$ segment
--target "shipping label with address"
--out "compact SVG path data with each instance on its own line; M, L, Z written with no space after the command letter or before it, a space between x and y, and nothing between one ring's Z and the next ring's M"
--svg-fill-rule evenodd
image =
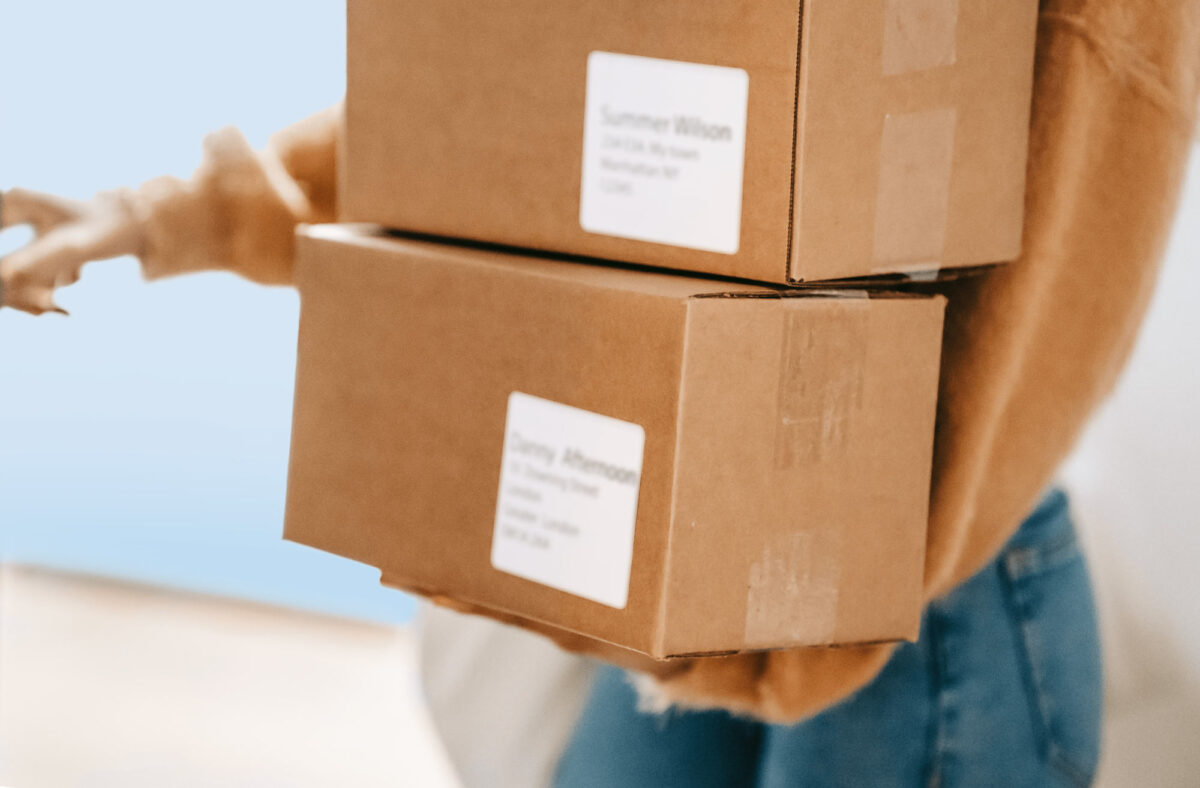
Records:
M588 232L733 255L739 250L749 79L746 70L595 51L588 59L580 215L581 226Z
M491 559L496 569L621 610L627 604L645 435L639 425L514 391L509 397Z

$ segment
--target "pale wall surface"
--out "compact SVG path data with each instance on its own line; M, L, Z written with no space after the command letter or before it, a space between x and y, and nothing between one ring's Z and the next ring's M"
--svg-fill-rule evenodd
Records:
M1200 662L1200 474L1200 202L1200 157L1194 154L1187 187L1160 285L1131 365L1113 398L1096 418L1063 475L1074 496L1076 512L1088 546L1099 597L1107 663L1109 717L1105 785L1194 786L1200 776Z
M135 261L129 259L86 267L81 281L60 296L70 319L36 319L8 310L0 311L0 558L116 576L377 621L407 621L414 607L409 597L379 588L376 571L280 540L295 358L297 299L293 290L260 288L224 274L207 274L143 285ZM0 188L22 186L78 198L166 173L185 176L198 164L205 133L235 123L260 147L274 131L339 100L344 91L344 0L173 3L154 0L0 2ZM29 234L20 229L0 235L0 255L20 244Z

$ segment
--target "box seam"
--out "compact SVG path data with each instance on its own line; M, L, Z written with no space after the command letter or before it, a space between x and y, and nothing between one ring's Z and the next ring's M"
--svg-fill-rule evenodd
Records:
M674 445L672 453L671 494L665 539L665 559L659 591L658 610L651 655L659 659L665 652L668 589L672 571L672 547L676 524L676 515L679 491L678 487L680 452L685 396L687 392L688 347L692 320L694 316L693 299L686 299L684 303L684 324L681 342L679 373L680 384L676 399L674 427Z
M483 242L406 233L395 234L382 226L370 223L353 225L364 232L344 232L345 223L321 223L307 226L313 230L306 236L331 244L346 244L373 251L388 251L388 244L406 244L410 250L409 256L426 263L438 263L448 254L463 264L485 270L512 270L503 263L488 258L494 256L511 261L518 261L524 256L559 265L583 265L598 269L612 269L680 280L718 281L736 279L674 269L536 249L527 249ZM714 295L723 296L745 294L771 293L784 286L753 280L728 282L732 286L739 284L762 289L713 293L682 290L676 293L632 289L608 282L587 282L586 288L610 292L639 293L650 297L682 301ZM538 280L571 284L578 281L566 273L560 274L521 266L520 276ZM345 234L334 236L323 235L323 228L329 228ZM468 252L469 258L454 255L455 250Z
M797 38L795 64L795 81L793 99L793 121L789 183L788 219L787 230L787 248L785 261L784 282L791 283L802 281L793 277L793 257L796 227L797 175L799 154L800 114L800 90L803 48L804 14L805 4L804 0L799 0L797 14Z

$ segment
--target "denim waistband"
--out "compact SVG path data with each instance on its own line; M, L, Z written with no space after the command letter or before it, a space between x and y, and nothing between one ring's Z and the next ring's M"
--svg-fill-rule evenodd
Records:
M1074 529L1070 515L1068 497L1064 491L1058 488L1054 488L1045 494L1036 507L1029 515L1006 545L1006 550L1023 549L1052 542L1065 541L1074 539Z

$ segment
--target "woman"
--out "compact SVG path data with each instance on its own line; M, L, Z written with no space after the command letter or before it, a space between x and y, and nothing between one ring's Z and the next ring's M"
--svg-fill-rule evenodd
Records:
M1086 785L1096 768L1099 717L1099 664L1090 594L1062 495L1053 493L1034 506L1089 414L1113 384L1127 356L1151 290L1192 137L1200 72L1200 0L1044 0L1040 26L1024 253L1015 264L939 286L949 297L925 589L928 605L921 642L894 648L813 649L684 662L668 674L640 682L640 702L621 675L603 672L557 772L559 785ZM32 223L40 234L32 244L0 262L0 303L35 313L54 310L53 290L74 280L85 261L138 253L150 277L220 266L265 283L289 281L294 223L331 220L336 214L335 109L285 131L257 155L231 130L210 138L206 163L189 183L166 178L80 204L19 191L5 194L0 223ZM663 717L638 714L637 704L678 707ZM682 712L684 707L716 707L756 717L756 722L720 711Z

